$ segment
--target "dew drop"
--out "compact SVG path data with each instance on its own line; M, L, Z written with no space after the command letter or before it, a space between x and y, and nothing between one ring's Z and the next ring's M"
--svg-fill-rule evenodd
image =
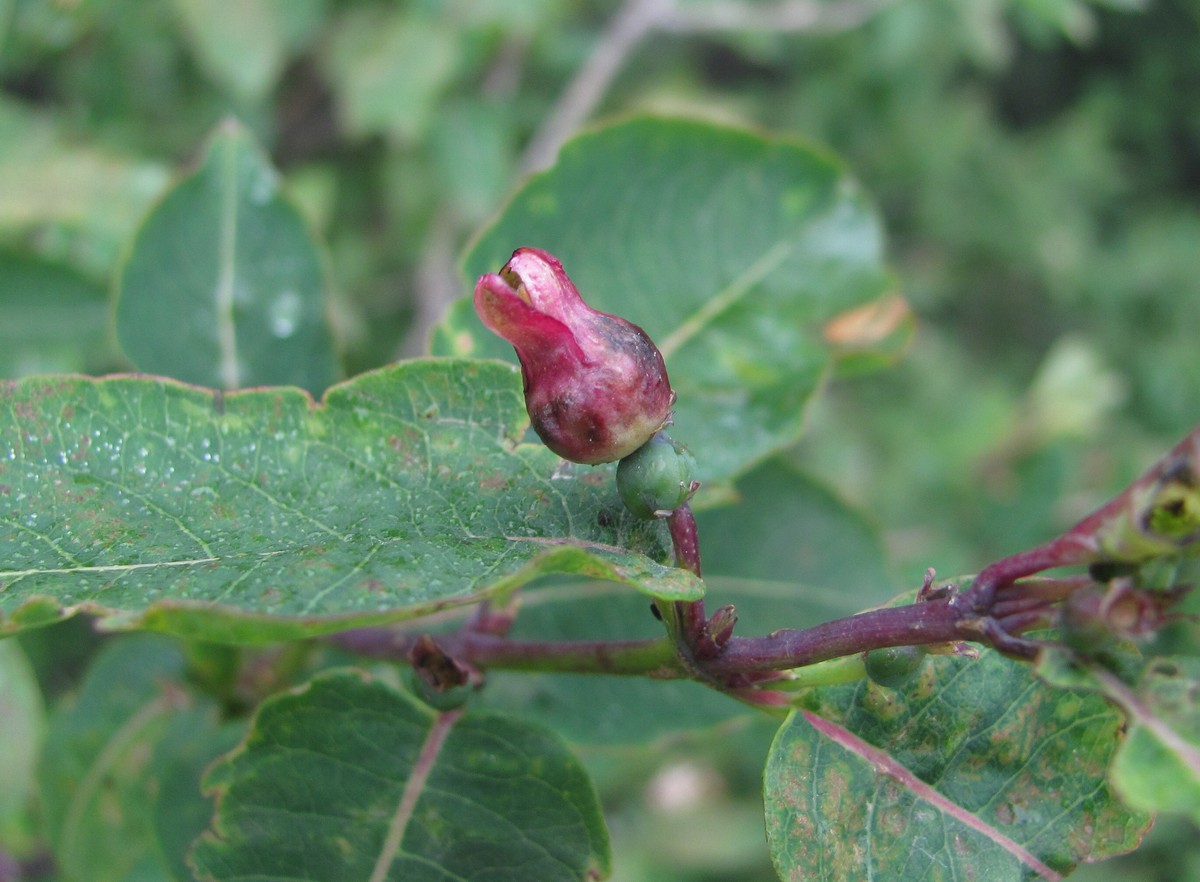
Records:
M296 332L301 315L303 304L300 296L294 289L284 289L270 303L268 307L268 319L271 333L278 338L287 338Z

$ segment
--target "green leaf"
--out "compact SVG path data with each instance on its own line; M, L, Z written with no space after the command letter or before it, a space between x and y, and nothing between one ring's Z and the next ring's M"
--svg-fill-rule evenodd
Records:
M1125 712L1128 729L1111 767L1111 782L1126 803L1138 810L1180 812L1200 824L1200 658L1186 657L1155 658L1145 665L1135 689L1126 684L1121 677L1094 661L1084 661L1065 652L1044 653L1037 671L1053 684L1100 691Z
M1058 879L1083 859L1098 860L1134 848L1150 824L1146 815L1124 808L1106 784L1106 770L1120 738L1121 717L1096 695L1045 688L1022 665L985 650L978 660L950 657L929 658L915 682L902 692L867 683L821 691L809 709L794 713L778 734L764 775L768 838L780 878L824 880L930 880L976 878L997 882L1037 878Z
M74 700L52 714L39 774L42 802L56 863L64 878L100 882L107 880L185 878L170 873L170 866L181 867L185 838L175 833L180 806L174 800L179 795L174 788L162 789L165 773L183 759L207 748L207 759L214 755L215 713L194 703L181 686L182 657L174 643L149 634L117 640L98 655ZM193 769L190 800L198 800L198 769ZM193 822L181 828L193 837L199 832Z
M22 814L34 789L34 774L37 758L40 752L45 725L45 710L33 667L15 640L0 641L0 841L6 839L5 834Z
M116 316L118 341L140 370L170 376L188 382L225 389L270 384L293 384L317 393L333 382L338 373L326 313L327 279L317 250L301 215L279 192L278 175L244 128L231 121L218 127L197 170L178 183L151 212L136 236L120 271Z
M281 18L287 11L275 0L241 0L236 16L229 15L227 7L213 0L174 0L173 4L184 25L184 32L199 62L215 80L244 100L259 100L266 96L281 72L286 59Z
M0 375L10 377L51 372L82 372L105 365L111 355L108 339L108 306L104 289L60 265L0 251L0 310L6 319L0 325Z
M584 135L564 146L556 167L529 180L464 259L468 280L499 269L517 246L538 246L558 256L586 300L594 307L623 316L643 327L662 349L678 399L672 435L691 448L699 462L702 481L724 481L797 439L802 429L805 407L833 366L838 350L823 338L823 326L839 314L879 298L890 285L881 263L882 235L874 213L839 163L806 145L699 122L637 118ZM436 353L512 355L511 348L491 336L464 303L457 306L433 340Z
M422 11L404 7L360 6L342 14L333 30L325 65L347 131L358 137L382 133L410 142L424 136L438 107L438 98L453 79L462 63L462 47L455 25Z
M0 628L11 632L82 609L105 616L109 627L147 627L223 642L263 642L395 621L511 590L542 574L567 573L620 581L667 600L699 597L702 583L682 570L655 562L668 558L664 525L637 521L619 506L610 468L564 467L542 445L518 443L527 426L517 372L497 362L433 360L402 363L332 388L320 406L298 389L280 388L222 394L150 378L30 378L0 387L0 612L12 618Z
M168 183L168 171L160 165L123 157L80 142L78 133L58 124L51 115L31 111L26 103L0 99L0 228L22 231L51 229L82 234L71 250L71 258L98 273L108 273L121 246L150 202Z
M211 770L205 785L217 793L218 809L212 832L198 842L191 858L200 880L337 879L404 880L481 880L513 882L598 879L609 874L608 837L592 785L576 760L553 734L494 713L454 711L439 713L406 694L352 671L319 676L300 689L263 702L244 745Z

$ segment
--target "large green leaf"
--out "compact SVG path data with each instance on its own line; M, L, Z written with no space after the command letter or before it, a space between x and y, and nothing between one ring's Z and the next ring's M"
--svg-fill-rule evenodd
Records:
M1200 825L1200 659L1189 657L1158 657L1146 663L1132 688L1117 674L1094 660L1086 660L1061 651L1044 653L1037 671L1052 684L1099 691L1121 708L1127 719L1128 732L1113 761L1111 772L1113 786L1128 804L1142 810L1180 812Z
M244 128L231 121L222 125L210 140L199 168L177 184L152 211L135 237L120 272L116 314L118 341L139 369L203 385L226 389L269 384L294 384L318 393L338 376L327 318L326 277L317 249L297 209L280 194L278 175Z
M541 574L557 572L620 580L659 597L682 599L700 595L700 580L681 570L655 562L667 558L663 525L637 521L620 508L609 468L559 468L560 461L541 445L519 443L527 425L516 371L498 362L427 360L381 370L332 389L319 407L297 388L278 388L223 394L150 378L30 378L0 386L0 612L12 617L0 629L13 630L81 609L105 615L110 626L149 627L222 641L267 641L397 620L509 590Z
M917 682L900 693L868 682L821 691L808 710L795 712L778 734L764 775L768 834L777 869L783 879L828 880L943 880L973 878L995 881L1060 878L1082 860L1099 860L1135 847L1149 825L1148 816L1123 807L1106 784L1106 769L1120 740L1121 716L1095 695L1047 688L1024 666L986 650L978 660L944 657L928 659Z
M537 246L557 255L589 304L640 324L662 349L678 399L674 435L696 453L703 481L725 480L798 438L806 405L825 377L836 353L823 336L824 325L837 315L880 297L890 285L881 263L881 233L874 214L839 162L809 146L700 122L638 118L585 135L564 146L556 166L530 180L465 256L468 283L483 273L500 269L517 246ZM493 339L464 302L453 311L433 340L437 353L513 355L509 346Z
M115 642L98 656L74 699L52 714L39 774L43 807L57 865L64 880L96 881L138 879L187 879L182 873L184 849L206 824L196 824L196 807L204 801L199 794L199 771L228 739L217 726L215 709L196 702L182 686L182 655L171 642L153 635L138 635ZM179 778L181 768L190 762L188 786L162 786ZM199 805L199 812L211 814L211 805Z
M201 880L347 879L443 882L449 880L504 882L595 880L609 874L608 838L593 787L573 755L549 732L491 712L437 712L408 695L351 671L320 675L302 688L264 702L243 746L210 771L206 783L219 797L213 832L198 841L191 859Z

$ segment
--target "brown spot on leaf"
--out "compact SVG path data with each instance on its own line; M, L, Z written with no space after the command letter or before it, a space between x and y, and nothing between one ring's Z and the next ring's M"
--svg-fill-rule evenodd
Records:
M501 474L493 474L481 480L479 484L480 488L486 490L502 490L508 488L508 479Z
M385 594L387 588L386 583L379 579L373 578L362 580L359 584L360 589L370 594L381 596Z

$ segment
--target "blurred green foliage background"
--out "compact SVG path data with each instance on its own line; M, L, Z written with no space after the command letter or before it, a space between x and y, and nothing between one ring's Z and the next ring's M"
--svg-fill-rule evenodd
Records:
M235 115L261 139L327 250L334 283L331 313L347 376L421 349L447 302L469 292L455 257L518 182L580 120L639 111L700 114L819 142L843 157L880 205L901 290L917 312L920 326L908 356L889 372L837 381L811 415L811 432L790 457L868 513L888 539L898 588L917 584L926 565L951 576L1048 537L1102 502L1196 423L1200 404L1200 4L1192 0L840 0L806 3L632 0L621 6L596 0L163 0L0 0L0 377L52 371L107 372L132 368L113 340L109 291L121 253L144 213L224 117ZM677 749L657 774L611 757L592 757L612 807L620 879L701 880L771 878L755 798L765 732L743 732L710 755ZM1168 825L1147 848L1122 863L1081 871L1080 879L1200 879L1200 850L1153 844L1196 839L1195 832ZM679 848L678 827L708 824L724 834L694 838L727 849Z

